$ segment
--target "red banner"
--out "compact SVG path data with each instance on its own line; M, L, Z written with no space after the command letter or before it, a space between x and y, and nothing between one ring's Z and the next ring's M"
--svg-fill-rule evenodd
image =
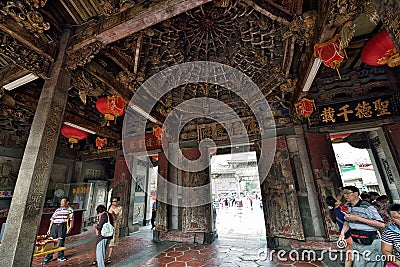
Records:
M134 152L138 152L149 151L159 149L163 148L162 147L162 143L161 139L158 139L155 135L151 134L146 134L144 139L143 140L143 136L139 136L127 137L125 143L124 147L125 147L127 153Z

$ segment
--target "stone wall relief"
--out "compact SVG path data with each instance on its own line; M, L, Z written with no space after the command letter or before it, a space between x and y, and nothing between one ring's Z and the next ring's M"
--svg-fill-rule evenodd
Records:
M326 225L326 229L328 236L328 240L337 240L339 234L339 230L336 223L331 219L330 212L328 208L325 203L326 196L332 196L339 201L339 188L342 184L340 176L329 160L328 156L322 156L321 161L322 169L315 169L314 171L316 179L317 190L320 203L323 215Z
M15 186L18 175L18 172L21 162L18 158L18 160L9 158L1 157L0 160L0 189L13 189Z
M285 138L284 136L277 137L277 144L274 161L270 169L266 178L261 185L261 191L263 196L264 212L266 227L267 236L276 237L293 238L301 240L304 240L304 233L297 196L289 154Z

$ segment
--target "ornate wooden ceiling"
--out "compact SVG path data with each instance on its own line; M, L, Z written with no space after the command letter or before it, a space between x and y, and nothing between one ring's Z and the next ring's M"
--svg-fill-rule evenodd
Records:
M112 144L116 145L120 142L122 119L108 127L104 127L104 121L95 107L96 100L107 95L120 94L127 102L143 82L154 74L170 66L190 61L214 61L234 67L252 78L271 105L278 126L285 127L294 124L291 108L308 73L313 44L331 38L334 33L342 31L350 42L347 50L349 58L342 66L349 69L360 64L359 54L364 42L380 27L367 21L374 14L362 0L345 6L337 6L336 1L253 0L166 0L150 1L116 0L112 1L98 0L22 0L0 2L0 86L32 72L41 78L11 91L2 91L0 121L2 129L10 135L26 138L43 82L48 76L49 70L57 52L57 43L64 28L72 28L75 32L69 43L67 67L72 77L71 89L64 120L86 127L101 136L110 138ZM172 109L186 100L196 97L211 97L222 101L230 106L241 116L251 115L245 103L236 95L224 88L209 84L189 84L173 89L158 103L151 114L162 122ZM365 5L362 10L356 6L361 4Z

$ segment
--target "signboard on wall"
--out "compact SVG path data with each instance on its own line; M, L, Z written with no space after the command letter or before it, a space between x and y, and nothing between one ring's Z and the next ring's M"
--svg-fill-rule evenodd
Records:
M362 122L377 119L383 119L389 117L400 115L400 94L394 94L392 95L385 95L357 100L324 105L317 105L316 111L312 113L310 117L310 126L313 127L333 125L355 122Z

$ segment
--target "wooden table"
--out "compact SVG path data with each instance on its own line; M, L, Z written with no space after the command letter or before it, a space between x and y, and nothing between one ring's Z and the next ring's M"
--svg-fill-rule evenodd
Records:
M50 250L42 252L37 253L32 256L34 257L46 256L48 254L53 254L53 253L66 250L66 247L60 247ZM45 257L42 262L42 266L44 266L44 263Z

